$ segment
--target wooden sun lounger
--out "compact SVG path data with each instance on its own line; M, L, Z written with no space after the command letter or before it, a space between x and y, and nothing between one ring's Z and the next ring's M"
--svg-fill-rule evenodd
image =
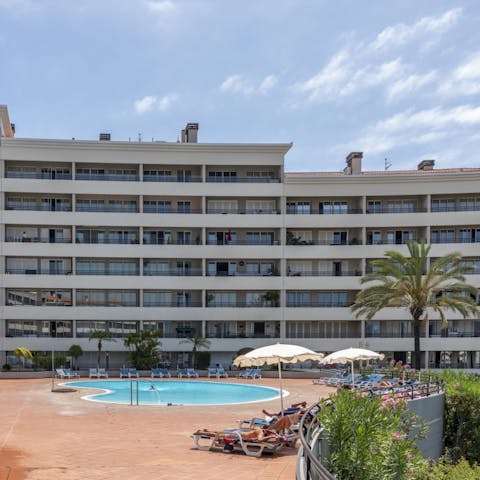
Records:
M262 441L255 441L242 439L241 430L214 432L205 430L201 430L193 433L192 438L197 449L207 451L241 451L248 456L256 457L260 457L264 452L273 454L281 448L284 444L279 438L273 437L267 437Z

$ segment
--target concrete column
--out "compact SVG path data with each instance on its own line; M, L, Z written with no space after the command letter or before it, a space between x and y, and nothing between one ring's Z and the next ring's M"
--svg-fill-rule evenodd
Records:
M143 182L143 174L144 164L142 163L141 162L138 166L138 177L140 182Z
M143 213L143 195L139 195L138 200L138 211L139 213Z

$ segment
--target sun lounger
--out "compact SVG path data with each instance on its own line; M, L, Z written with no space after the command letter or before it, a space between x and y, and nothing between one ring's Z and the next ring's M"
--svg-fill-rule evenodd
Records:
M152 368L151 371L151 378L162 378L162 375L159 369L157 368Z
M260 379L262 378L261 371L260 369L252 369L250 373L249 374L245 376L245 378Z
M60 378L66 378L66 374L64 370L64 369L57 368L56 370L55 368L56 374L55 372L55 377Z
M188 368L187 371L187 377L190 378L198 378L199 376L199 375L195 370L194 368Z
M108 374L105 368L99 368L98 371L98 378L108 378Z
M167 368L163 368L159 370L162 377L163 378L171 378L171 374Z
M195 446L198 450L213 451L221 451L226 452L241 451L248 456L259 457L264 453L274 453L287 443L277 434L268 434L263 440L259 441L245 438L245 431L241 430L230 430L219 432L215 432L204 430L199 430L192 435Z
M249 368L251 369L247 369L241 372L236 376L239 378L248 378L250 377L253 370L253 369Z
M208 378L217 377L217 369L213 367L209 367L208 370L207 374Z
M97 368L89 368L89 378L94 378L94 377L98 378L99 376Z
M119 377L122 378L128 378L129 376L129 372L127 368L120 368Z
M220 378L228 378L228 374L227 373L223 367L219 367L217 370L217 377Z
M188 369L183 368L179 368L178 371L178 378L188 377L187 370Z
M128 371L128 378L139 378L139 373L138 373L136 368L129 368Z
M65 368L64 371L66 378L70 378L68 379L75 378L80 378L80 376L77 372L73 372L70 368Z

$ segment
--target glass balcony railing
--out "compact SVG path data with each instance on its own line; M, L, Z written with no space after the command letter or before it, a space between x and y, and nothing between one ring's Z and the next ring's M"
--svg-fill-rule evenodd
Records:
M258 209L229 209L211 208L207 208L207 214L236 214L265 215L278 215L281 213L280 210L274 209L264 209L266 210Z
M185 207L178 207L176 208L168 206L144 205L143 210L144 213L171 214L169 213L186 214L198 214L202 213L202 209L196 209L189 207L183 206Z
M248 177L226 176L227 177L221 176L207 176L206 181L208 183L280 183L280 179L273 177Z
M159 175L143 174L143 182L158 182L181 183L195 183L202 182L202 177L194 175L187 176L165 175Z
M34 203L24 203L10 202L7 200L6 210L12 210L35 211L71 211L71 204L63 205L64 204L56 205L45 205Z
M26 172L8 171L8 169L4 177L9 178L36 179L57 180L71 180L72 178L71 173L53 172Z
M137 205L85 205L77 203L75 211L78 212L98 212L119 213L137 213Z
M145 266L143 272L144 276L202 276L202 269L200 268L178 269L174 268L165 270L164 269L156 268L153 266Z
M154 300L144 299L144 307L154 307L177 308L183 308L202 307L202 301L183 301L179 302L175 301L170 301Z
M109 174L81 173L76 173L75 180L82 180L105 181L138 181L139 179L138 174Z
M14 274L37 275L72 275L72 270L69 268L61 269L63 268L50 269L52 268L12 268L6 267L6 274Z

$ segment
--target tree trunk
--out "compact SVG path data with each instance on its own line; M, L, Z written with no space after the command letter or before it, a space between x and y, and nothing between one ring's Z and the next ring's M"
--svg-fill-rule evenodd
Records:
M414 363L413 365L415 370L420 370L422 361L421 362L420 339L420 317L414 317L413 322L414 345Z
M102 343L100 340L98 343L98 352L97 365L97 369L101 368L100 367L101 353L102 347Z

